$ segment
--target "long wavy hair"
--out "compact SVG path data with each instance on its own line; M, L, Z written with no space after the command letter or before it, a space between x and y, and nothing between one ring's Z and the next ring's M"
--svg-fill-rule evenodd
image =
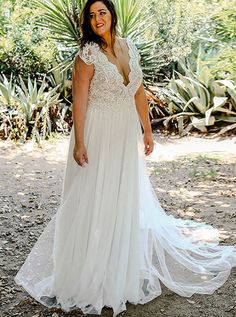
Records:
M80 44L81 48L87 43L94 42L98 44L101 48L105 47L106 49L107 45L107 44L105 40L100 36L93 32L91 25L90 16L90 8L94 3L99 1L103 3L107 8L111 14L112 18L111 28L112 46L113 47L114 47L115 37L117 33L117 20L118 20L116 11L114 3L110 0L88 0L85 4L81 13L80 18L80 29L81 33Z

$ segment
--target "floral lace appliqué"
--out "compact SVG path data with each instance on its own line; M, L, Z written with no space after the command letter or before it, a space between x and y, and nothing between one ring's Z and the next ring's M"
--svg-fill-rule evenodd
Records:
M129 110L134 111L134 95L141 84L143 77L141 68L139 62L140 57L135 45L131 39L127 37L127 42L130 60L129 63L130 69L129 82L126 86L123 82L123 77L119 72L116 66L109 61L106 56L101 50L98 44L93 42L85 44L85 46L77 53L87 65L94 64L94 74L90 84L88 102L88 110L111 111L118 111Z

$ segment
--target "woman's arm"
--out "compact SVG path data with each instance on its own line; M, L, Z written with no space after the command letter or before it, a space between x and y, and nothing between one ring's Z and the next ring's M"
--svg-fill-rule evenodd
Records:
M75 142L74 151L73 155L76 162L81 166L83 166L84 162L88 162L87 150L86 150L84 142L84 125L87 106L89 88L91 80L93 76L94 70L94 66L86 64L78 55L75 60L73 69L72 78L72 95L73 99L72 112L72 117L74 126Z
M153 142L151 125L149 115L149 108L147 99L145 91L143 84L141 84L135 95L135 99L136 107L142 126L144 131L144 144L145 148L144 150L146 155L148 155L152 153L154 146L154 142Z

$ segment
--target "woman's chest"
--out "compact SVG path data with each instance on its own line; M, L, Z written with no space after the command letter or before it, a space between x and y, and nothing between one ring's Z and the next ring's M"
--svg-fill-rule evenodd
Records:
M126 54L119 52L118 51L116 58L113 54L101 53L105 55L106 62L107 62L111 64L115 67L118 72L123 78L123 83L126 87L128 85L129 81L129 76L131 72L131 65L130 67L131 58L129 54L129 53L126 52Z
M97 57L96 61L94 65L94 75L92 79L91 86L98 89L108 90L112 91L115 89L121 90L119 89L128 90L133 94L139 87L142 82L143 78L142 71L137 58L131 56L128 62L128 66L125 66L125 70L123 70L125 74L122 73L122 69L120 69L114 64L110 61L108 59L103 53L99 53Z

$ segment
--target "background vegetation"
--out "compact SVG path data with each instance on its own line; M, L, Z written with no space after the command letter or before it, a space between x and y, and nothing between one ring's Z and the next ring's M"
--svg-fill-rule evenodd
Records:
M145 84L150 106L150 114L154 128L163 129L171 132L175 131L183 135L192 131L203 133L222 133L236 131L236 9L234 0L122 0L115 0L119 19L119 35L123 37L130 36L136 44L140 52ZM23 141L33 137L36 141L47 138L54 132L69 133L72 122L71 115L71 68L74 56L78 48L79 32L79 14L85 0L22 0L0 0L1 9L0 18L0 138L4 139L8 138Z

